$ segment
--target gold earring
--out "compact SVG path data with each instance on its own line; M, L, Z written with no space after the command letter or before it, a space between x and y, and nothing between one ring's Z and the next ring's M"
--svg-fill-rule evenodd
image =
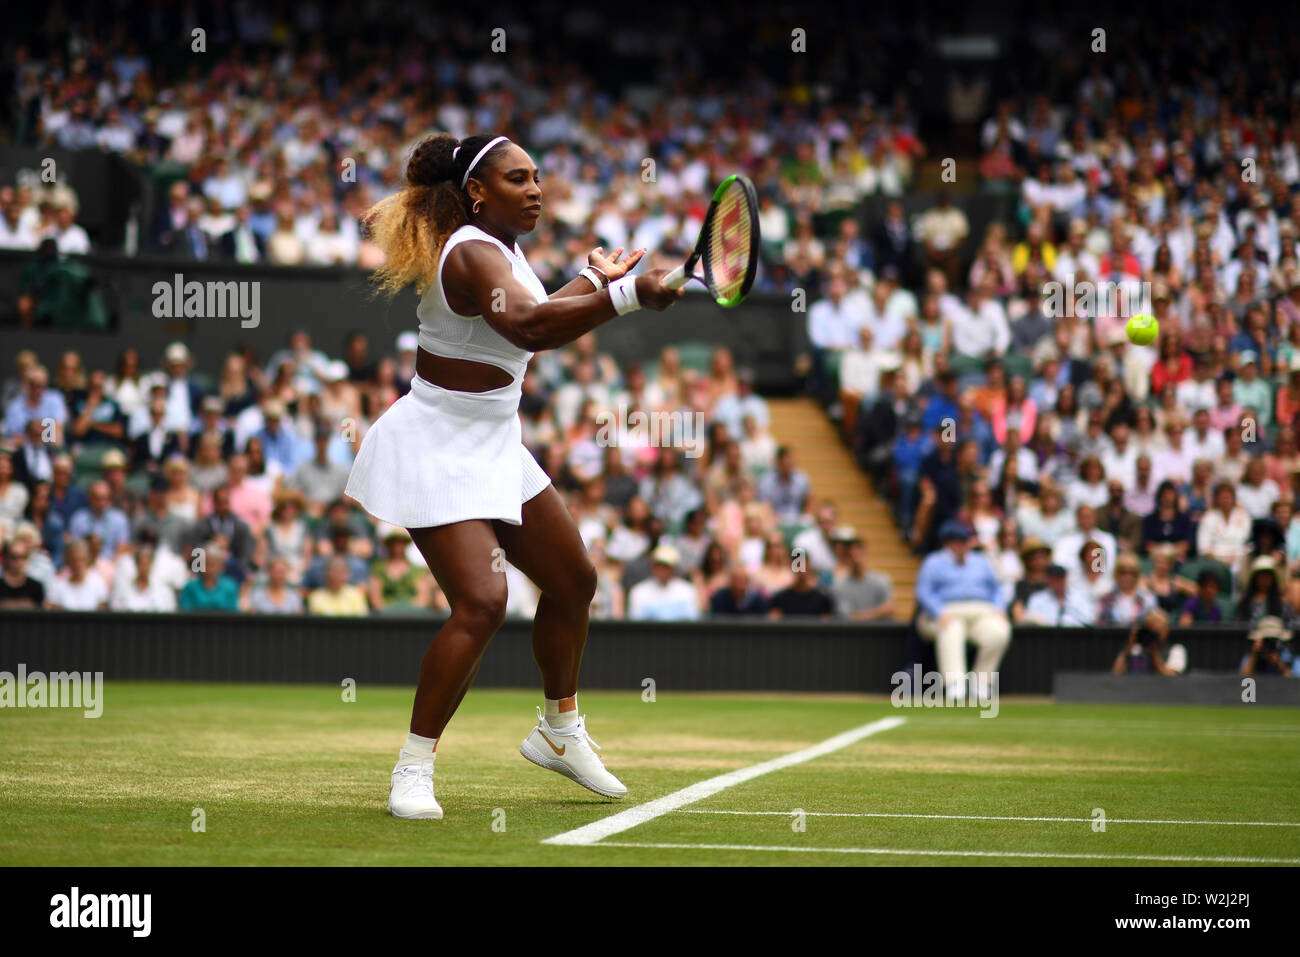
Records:
M472 207L472 213L477 214L482 203L481 199L474 201Z

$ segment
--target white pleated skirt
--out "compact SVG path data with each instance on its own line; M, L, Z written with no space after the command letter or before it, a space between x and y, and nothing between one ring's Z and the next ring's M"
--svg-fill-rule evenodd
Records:
M351 470L345 491L376 519L408 528L423 528L472 519L496 519L515 525L522 525L521 505L545 489L551 481L523 443L518 412L523 380L479 394L444 389L415 375L410 390L379 417L365 435Z

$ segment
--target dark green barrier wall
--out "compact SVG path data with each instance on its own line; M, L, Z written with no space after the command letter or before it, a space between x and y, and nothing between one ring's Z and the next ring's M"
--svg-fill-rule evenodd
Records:
M372 356L391 355L398 333L417 330L415 294L408 291L389 303L371 298L365 272L329 266L288 268L218 263L189 263L151 257L92 256L86 261L118 324L111 333L88 333L13 326L20 274L31 254L0 251L0 332L9 356L23 348L33 348L50 364L62 350L77 349L95 366L111 365L119 351L129 345L139 350L146 368L156 366L167 343L183 340L195 355L200 371L216 376L225 355L238 344L249 343L263 360L284 344L295 329L308 329L316 345L334 357L341 356L345 335L358 329L370 334ZM690 341L730 345L739 364L755 367L761 391L785 391L793 388L793 356L806 348L806 314L792 312L788 297L755 295L740 310L719 308L704 294L690 295L666 313L643 310L611 320L597 330L600 347L621 363L653 360L664 346ZM260 320L256 327L244 328L239 318L171 320L153 316L154 283L172 283L179 272L186 282L259 282Z
M441 619L431 618L330 619L299 617L2 612L0 616L0 670L14 672L20 661L30 670L102 671L108 679L337 683L348 677L362 683L414 685L419 662ZM639 689L646 678L653 678L658 690L811 691L887 693L910 648L906 626L772 622L759 620L664 624L593 621L583 665L584 688ZM1001 667L1001 692L1050 694L1054 671L1107 670L1127 637L1124 629L1018 629ZM487 653L477 683L484 686L533 687L539 682L530 647L531 622L510 619L499 631ZM1175 632L1171 640L1187 645L1191 670L1235 671L1248 644L1237 629Z

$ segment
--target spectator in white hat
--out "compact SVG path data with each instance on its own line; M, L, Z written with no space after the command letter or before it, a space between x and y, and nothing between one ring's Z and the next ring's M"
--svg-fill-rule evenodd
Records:
M628 595L628 620L698 620L701 616L699 597L694 586L676 575L679 558L677 550L669 545L660 545L651 552L651 576L632 587Z

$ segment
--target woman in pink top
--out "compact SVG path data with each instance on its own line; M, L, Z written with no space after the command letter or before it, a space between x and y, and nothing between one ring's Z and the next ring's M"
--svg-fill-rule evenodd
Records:
M1021 436L1033 436L1037 414L1036 403L1026 395L1026 383L1022 377L1014 376L1008 381L1003 395L993 399L991 419L995 437L1000 445L1006 443L1006 431L1009 423L1014 427L1018 426Z

